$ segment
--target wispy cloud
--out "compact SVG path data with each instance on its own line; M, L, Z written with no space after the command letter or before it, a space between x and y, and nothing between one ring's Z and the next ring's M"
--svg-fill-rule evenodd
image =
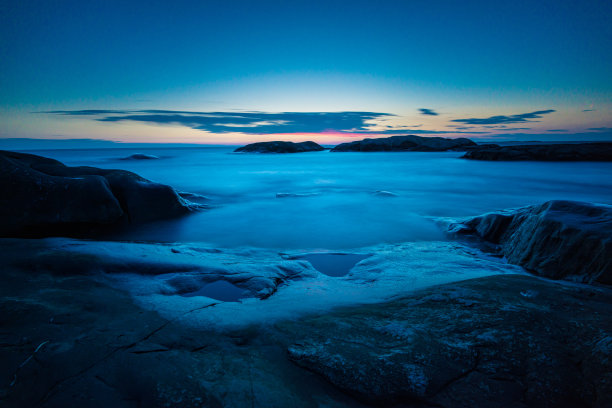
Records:
M555 112L552 108L547 110L543 110L520 114L512 115L502 115L492 116L488 118L473 118L455 119L451 122L458 122L467 124L478 125L504 124L511 123L515 123L534 122L530 119L537 119L542 117L542 115L549 114Z
M565 129L549 129L546 131L551 132L566 132L569 130Z
M592 112L597 110L595 109L586 109L582 110L582 112Z
M437 116L440 115L432 109L425 108L422 108L418 109L422 115L426 115Z
M483 133L479 132L444 131L413 129L421 125L409 126L383 126L381 122L396 115L390 113L346 111L342 112L280 112L276 113L252 111L244 112L214 112L159 110L64 110L45 112L50 114L74 116L89 116L93 120L109 123L127 121L161 125L177 125L218 134L229 133L239 133L256 135L263 134L324 133L365 134L408 134Z
M586 130L601 132L608 132L612 131L612 127L598 127L596 128L589 128Z

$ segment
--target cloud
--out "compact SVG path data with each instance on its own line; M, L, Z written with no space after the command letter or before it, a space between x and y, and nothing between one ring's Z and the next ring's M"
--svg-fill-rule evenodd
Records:
M597 110L595 109L586 109L582 110L582 112L592 112Z
M63 115L78 116L91 116L105 114L125 114L133 111L119 110L57 110L55 111L47 111L33 112L36 113L42 113Z
M612 131L612 127L598 127L596 128L589 128L586 130L601 132L608 132Z
M218 134L227 133L264 134L287 133L313 133L336 132L344 133L365 132L370 132L375 120L396 115L388 113L368 112L287 112L274 113L253 111L249 112L211 112L189 111L159 110L77 110L73 111L51 111L46 113L65 115L84 116L100 116L94 119L103 122L113 122L130 121L154 124L179 125Z
M555 112L556 111L552 109L544 110L521 114L513 115L504 115L492 116L488 118L475 118L455 119L451 122L458 122L467 124L478 125L504 124L511 123L516 123L533 122L529 119L537 119L542 117L543 115Z
M381 127L381 123L384 119L397 116L389 113L348 111L338 112L281 112L277 113L253 111L243 112L211 112L167 110L83 110L67 111L50 111L45 113L61 115L90 116L92 120L110 123L128 121L160 125L178 125L217 134L230 133L239 133L255 135L268 134L317 133L376 134L409 134L480 133L484 132L439 131L433 130L413 129L421 125L405 126Z
M422 115L426 115L437 116L440 115L432 109L425 108L422 108L418 109Z
M546 131L551 132L566 132L569 130L565 129L549 129Z

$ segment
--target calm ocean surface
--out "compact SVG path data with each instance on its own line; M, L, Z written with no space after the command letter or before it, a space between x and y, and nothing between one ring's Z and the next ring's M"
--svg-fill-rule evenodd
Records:
M204 242L223 247L250 246L285 249L330 249L353 248L383 243L447 239L434 218L471 216L495 210L540 203L552 199L576 200L612 204L612 163L483 162L459 159L461 152L425 153L342 153L318 152L299 154L232 154L234 147L202 147L204 148L53 150L38 150L29 152L57 159L70 166L83 165L130 170L154 181L171 185L178 190L208 196L211 209L182 219L155 223L140 227L126 235L111 237L118 239L173 242ZM159 160L118 160L136 152L160 156ZM279 199L278 192L289 195Z

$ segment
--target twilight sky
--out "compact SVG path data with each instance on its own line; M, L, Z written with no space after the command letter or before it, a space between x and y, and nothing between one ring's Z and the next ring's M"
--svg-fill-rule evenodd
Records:
M325 145L366 137L411 134L495 140L612 140L612 2L608 0L570 1L434 1L228 1L53 1L5 0L0 9L0 138L99 139L129 142L157 142L230 144L268 140L314 140Z

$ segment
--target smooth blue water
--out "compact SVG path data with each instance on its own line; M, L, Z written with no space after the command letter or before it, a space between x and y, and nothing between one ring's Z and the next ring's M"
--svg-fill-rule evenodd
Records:
M34 151L30 153L56 158L69 165L84 165L131 170L149 179L171 185L178 190L201 194L209 197L213 209L177 220L146 225L120 238L156 241L197 241L225 247L248 245L262 247L324 249L355 248L379 243L445 239L444 234L430 217L458 217L475 215L494 210L539 203L553 199L579 200L612 204L612 163L490 162L463 160L460 152L426 153L415 152L395 153L333 153L329 151L287 155L232 154L233 147L209 147L205 148L65 150ZM135 153L143 153L163 157L158 160L127 161L118 159ZM296 193L304 196L276 198L277 193ZM397 197L375 194L380 190L395 193Z

